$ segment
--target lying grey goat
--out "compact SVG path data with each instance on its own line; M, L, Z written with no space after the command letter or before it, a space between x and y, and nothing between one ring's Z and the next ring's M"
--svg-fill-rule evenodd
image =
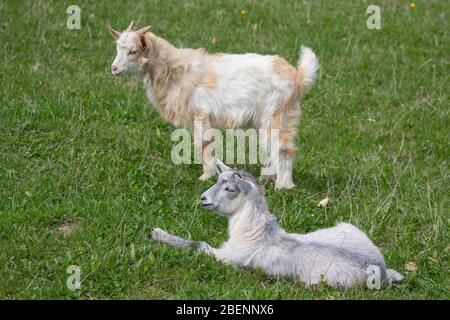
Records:
M275 217L269 212L262 187L253 176L246 172L230 168L218 161L218 167L221 172L215 185L201 195L201 207L216 211L229 219L228 234L230 238L217 249L202 241L185 240L157 228L152 231L152 238L156 241L180 248L194 248L230 265L263 269L267 274L301 281L307 284L316 284L323 280L331 286L348 288L358 284L364 284L370 275L370 270L377 270L380 283L391 283L399 281L404 277L393 269L386 269L385 261L379 250L363 232L351 224L341 223L334 227L320 230L306 234L289 234L279 226Z

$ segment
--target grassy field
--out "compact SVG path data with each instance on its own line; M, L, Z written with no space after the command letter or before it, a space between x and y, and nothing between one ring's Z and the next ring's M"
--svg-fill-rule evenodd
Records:
M163 299L170 298L207 299L450 299L449 262L449 136L450 6L448 1L418 1L412 10L408 1L376 1L381 8L381 30L368 30L366 25L368 1L72 1L10 1L0 2L0 298ZM199 208L196 200L214 181L200 182L201 165L173 165L170 158L172 126L161 119L147 100L142 85L130 77L116 79L109 72L115 53L115 44L106 29L107 23L122 31L132 19L139 27L151 24L154 32L178 46L203 47L210 52L279 54L295 65L300 44L310 46L321 59L320 78L303 101L303 116L297 143L299 150L295 161L294 178L297 186L294 190L275 191L272 183L266 186L269 206L284 228L291 232L307 232L343 221L351 222L366 232L381 249L389 266L405 274L405 281L390 290L373 291L362 287L346 291L330 288L324 285L310 287L276 278L269 279L260 271L233 269L201 254L161 246L150 241L150 230L157 226L179 235L207 241L216 247L226 239L226 220ZM73 292L66 288L67 267L78 264L82 271L81 290ZM81 9L81 30L67 30L66 7L76 3ZM327 195L331 200L328 209L318 208L317 203ZM247 169L256 175L260 168L248 165Z

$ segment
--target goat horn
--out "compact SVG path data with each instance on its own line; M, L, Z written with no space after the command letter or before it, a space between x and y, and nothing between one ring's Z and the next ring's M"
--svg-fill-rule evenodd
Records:
M134 24L134 21L131 21L129 25L126 30L126 32L127 32L131 31Z
M144 34L150 30L151 26L147 26L145 27L144 27L136 31L136 33Z
M216 161L217 165L221 172L230 171L232 171L232 169L224 164L223 162L218 159L216 159Z
M115 30L109 25L108 24L108 29L111 34L114 38L114 39L118 40L116 39L120 38L121 34L120 32Z

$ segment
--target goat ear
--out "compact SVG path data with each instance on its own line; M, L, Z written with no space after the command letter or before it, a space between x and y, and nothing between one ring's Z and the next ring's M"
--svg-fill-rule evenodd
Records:
M145 27L144 27L136 31L136 33L140 34L144 34L148 32L151 28L151 26L147 26Z
M125 31L126 32L130 32L131 31L134 24L134 21L131 21L129 25Z
M232 169L224 164L223 162L218 159L216 159L216 163L219 170L219 172L232 171Z
M151 41L147 38L149 37L144 35L146 34L140 34L139 37L139 43L141 51L145 53L144 54L149 52L151 48Z
M113 38L117 40L118 39L120 38L121 34L120 32L115 30L109 25L108 24L108 29Z
M247 194L250 193L253 187L251 183L246 180L242 179L240 176L236 175L235 176L235 180L236 184L239 188L242 191Z

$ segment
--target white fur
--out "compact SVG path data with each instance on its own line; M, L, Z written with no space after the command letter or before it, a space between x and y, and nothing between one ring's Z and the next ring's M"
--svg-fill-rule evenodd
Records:
M273 56L265 56L253 54L225 54L219 61L212 66L218 77L218 87L212 90L201 87L197 87L192 98L193 104L198 106L204 112L210 114L216 118L231 117L236 120L238 128L247 126L259 128L267 125L276 108L284 98L292 93L292 84L274 73L272 69Z
M317 71L319 70L319 66L317 58L311 49L307 47L302 46L301 48L300 55L298 63L299 67L303 70L303 77L304 81L309 87L313 84L315 80L317 75Z

